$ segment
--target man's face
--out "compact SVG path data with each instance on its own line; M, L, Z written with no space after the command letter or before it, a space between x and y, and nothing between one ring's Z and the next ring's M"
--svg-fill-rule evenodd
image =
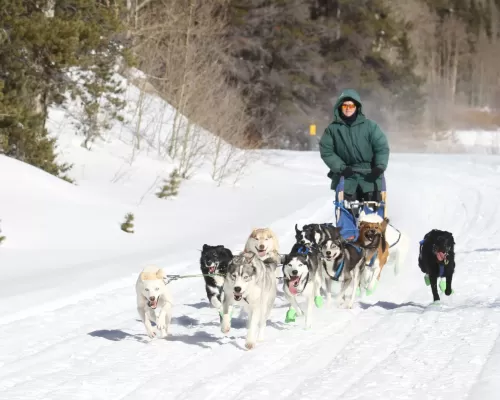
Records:
M356 105L351 101L347 101L342 104L342 111L345 116L349 117L353 115L355 113L356 109Z

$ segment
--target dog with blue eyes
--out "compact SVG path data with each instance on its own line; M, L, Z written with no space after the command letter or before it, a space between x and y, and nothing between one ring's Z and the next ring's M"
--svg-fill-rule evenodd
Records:
M433 229L425 235L423 240L420 243L420 249L418 259L418 264L421 271L425 274L424 279L427 286L431 286L432 293L434 302L440 301L440 297L438 293L438 278L440 279L439 286L440 290L448 297L453 293L452 284L453 275L455 270L455 254L454 249L455 243L453 235L451 232L435 229Z
M233 257L228 266L223 288L224 293L222 307L221 330L226 335L230 330L232 309L234 305L240 305L247 311L249 319L245 346L249 351L256 346L256 342L264 340L264 331L275 301L277 291L275 270L277 266L276 261L271 257L262 261L254 252L244 252Z

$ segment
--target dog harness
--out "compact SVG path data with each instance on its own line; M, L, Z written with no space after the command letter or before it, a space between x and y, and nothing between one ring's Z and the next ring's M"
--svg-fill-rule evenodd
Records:
M332 279L336 281L338 281L339 278L344 266L344 259L343 258L337 269L336 271L335 269L335 275L332 277L327 273L330 277ZM362 249L352 243L347 242L346 244L351 246L355 248L358 253L362 253Z

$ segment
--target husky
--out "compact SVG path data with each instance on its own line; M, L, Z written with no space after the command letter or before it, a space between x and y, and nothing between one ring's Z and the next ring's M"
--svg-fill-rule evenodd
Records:
M340 249L334 242L334 240L327 240L324 244L321 249L322 255L322 261L321 272L323 287L326 294L326 300L327 306L331 306L332 290L332 286L334 281L338 282L342 282L341 276L336 276L335 264L335 260L339 257Z
M213 307L220 311L222 303L223 287L225 275L226 275L227 267L233 256L232 251L221 245L211 246L204 243L202 250L200 260L200 269L204 275L205 287L208 299L208 300Z
M136 282L137 310L146 329L147 334L151 339L157 335L152 326L151 321L155 322L157 330L160 331L161 337L165 338L168 334L168 330L172 316L172 310L173 302L171 293L166 282L167 277L163 269L153 266L147 266L141 271ZM155 315L159 309L159 317Z
M312 324L313 301L317 307L321 307L323 299L320 292L321 284L320 259L318 250L308 245L295 244L290 253L286 255L283 264L283 292L290 304L289 309L286 315L286 322L291 322L295 321L295 315L302 316L304 312L300 307L297 301L297 296L302 295L307 298L307 309L305 313L305 329L311 328Z
M279 250L279 244L278 239L274 232L269 228L256 228L252 230L252 231L247 240L244 248L244 252L250 252L254 253L263 261L271 257L278 264L280 263Z
M297 223L295 227L296 231L296 240L300 235L302 236L302 240L297 240L297 242L312 243L318 246L320 250L328 240L333 240L337 239L340 235L340 229L328 223L320 224L308 224L303 226L301 234L298 233Z
M352 308L357 290L360 286L365 266L366 257L366 253L364 249L355 245L344 241L340 236L338 239L329 241L325 244L325 253L330 252L328 262L324 264L322 271L327 294L327 303L331 298L331 286L332 280L340 281L341 285L339 296L339 306L347 308ZM352 290L350 298L347 302L346 291L350 286Z
M244 252L233 257L228 266L226 277L224 282L223 313L221 321L221 330L225 335L230 331L231 321L230 315L235 304L241 304L248 313L247 334L245 346L249 351L254 348L258 339L260 341L264 339L264 331L276 298L277 293L275 272L276 266L273 260L269 258L264 262L252 252Z

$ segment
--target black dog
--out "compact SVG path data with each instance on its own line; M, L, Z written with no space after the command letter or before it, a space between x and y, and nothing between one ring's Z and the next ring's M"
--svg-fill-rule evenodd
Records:
M434 229L425 235L423 240L420 243L420 249L418 261L419 266L422 272L426 274L426 284L431 286L434 301L440 301L437 289L437 281L438 277L446 277L446 285L445 289L441 283L440 288L448 297L452 292L452 279L455 268L455 255L454 251L455 241L451 232Z
M204 276L206 292L209 301L216 309L220 309L222 301L221 297L223 290L223 285L229 262L233 259L233 253L222 245L211 246L204 243L200 260L200 269L204 275L213 274L219 274L223 276L216 275L214 276Z

